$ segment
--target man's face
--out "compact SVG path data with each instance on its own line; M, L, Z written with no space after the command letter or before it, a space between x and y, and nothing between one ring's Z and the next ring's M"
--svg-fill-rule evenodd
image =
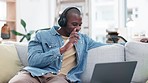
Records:
M81 28L82 22L82 17L79 15L75 13L73 13L67 17L67 24L66 28L65 26L67 35L70 35L72 31L76 28L76 31L79 32Z

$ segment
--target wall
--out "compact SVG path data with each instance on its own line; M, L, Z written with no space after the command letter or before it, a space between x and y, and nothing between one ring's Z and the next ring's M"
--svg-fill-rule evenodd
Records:
M137 24L138 24L138 27L137 27L141 32L145 33L148 38L148 9L147 11L148 5L147 6L148 2L147 0L141 0L141 4L139 4L139 13L138 11L139 15L139 20Z
M17 12L18 22L20 22L20 19L24 19L26 22L27 26L26 26L28 31L32 30L36 30L38 29L50 27L54 24L54 18L53 18L55 14L55 0L17 0L17 10L18 10ZM17 31L24 33L25 33L24 30L21 25L18 25L19 27L18 26ZM20 38L18 37L17 39L19 40Z
M148 28L147 30L148 26L148 22L147 24L148 20L148 9L147 11L148 5L147 6L148 2L147 0L140 0L139 2L139 0L135 2L135 0L131 0L131 2L129 1L127 1L128 6L127 4L127 6L131 8L137 8L137 12L134 12L133 13L132 17L133 21L131 21L128 25L130 26L127 26L128 32L131 39L132 40L136 39L140 39L144 37L148 37ZM135 19L135 13L138 15Z

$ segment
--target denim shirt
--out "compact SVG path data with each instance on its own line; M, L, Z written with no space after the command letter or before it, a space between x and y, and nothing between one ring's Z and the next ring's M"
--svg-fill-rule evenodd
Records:
M34 38L29 42L28 51L28 60L29 66L25 67L24 69L30 72L32 76L41 76L46 74L50 72L51 73L58 74L60 71L62 64L63 55L61 54L59 49L64 45L64 41L61 36L56 30L60 28L56 26L55 26L48 30L44 30L37 32ZM74 45L76 49L76 62L77 62L76 66L71 69L68 73L66 77L73 82L77 81L80 83L81 83L80 76L83 72L85 68L87 59L88 50L89 50L96 47L101 46L106 44L104 44L100 43L93 40L87 36L83 34L79 33L78 34L80 38L76 44L74 44Z

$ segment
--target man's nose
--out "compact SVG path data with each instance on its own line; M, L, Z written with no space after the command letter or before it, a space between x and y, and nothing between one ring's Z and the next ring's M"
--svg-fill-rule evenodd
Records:
M81 28L81 26L77 26L76 29L77 32L79 32Z

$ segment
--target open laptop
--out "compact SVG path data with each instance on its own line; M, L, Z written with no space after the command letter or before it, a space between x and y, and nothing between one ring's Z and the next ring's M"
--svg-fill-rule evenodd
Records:
M129 62L119 62L103 63L98 63L95 65L91 80L91 82L89 83L130 83L132 79L133 75L137 62L138 61L131 61Z

